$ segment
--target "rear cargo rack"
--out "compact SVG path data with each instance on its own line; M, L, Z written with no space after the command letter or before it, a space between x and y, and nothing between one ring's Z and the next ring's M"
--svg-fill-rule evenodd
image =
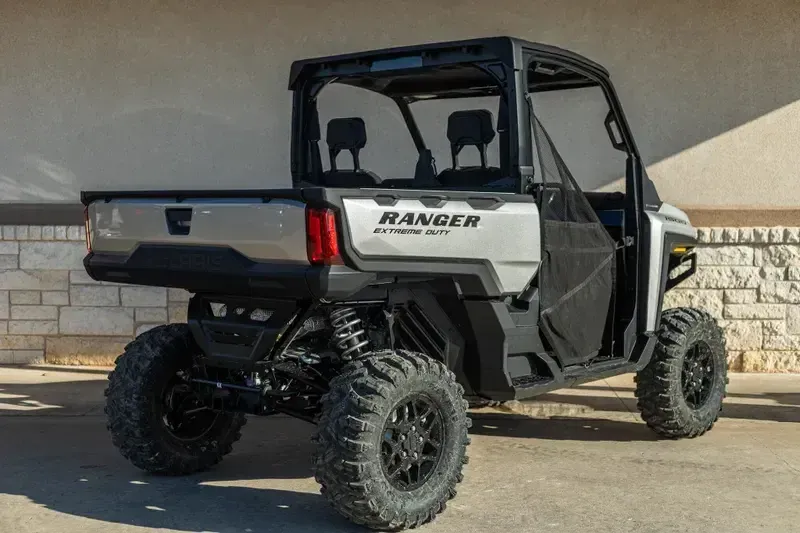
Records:
M188 322L194 338L207 362L214 366L240 370L249 370L275 350L281 350L282 341L290 340L292 331L297 328L305 311L296 301L237 297L217 297L205 295L196 295L189 301Z

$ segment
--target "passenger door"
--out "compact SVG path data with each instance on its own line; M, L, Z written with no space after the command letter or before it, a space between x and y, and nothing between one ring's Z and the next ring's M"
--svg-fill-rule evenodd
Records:
M535 155L538 186L536 190L541 219L542 261L539 272L540 310L540 327L544 337L564 365L584 363L597 355L602 348L614 290L616 244L598 218L558 152L552 140L535 114L532 101L528 99Z

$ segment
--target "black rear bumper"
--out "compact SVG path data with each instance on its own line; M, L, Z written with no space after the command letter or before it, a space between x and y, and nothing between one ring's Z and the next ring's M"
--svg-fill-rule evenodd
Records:
M95 280L139 285L180 288L196 293L209 293L298 300L341 299L356 293L374 281L375 275L356 271L344 266L313 266L305 264L281 263L265 263L252 261L230 248L170 245L141 245L132 254L100 253L89 253L84 259L84 266L88 274Z

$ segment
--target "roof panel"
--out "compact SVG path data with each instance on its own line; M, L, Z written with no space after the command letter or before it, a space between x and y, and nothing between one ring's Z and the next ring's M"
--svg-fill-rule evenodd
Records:
M415 45L363 51L330 56L305 59L294 62L291 67L289 87L293 89L298 79L302 73L316 66L330 65L387 60L408 55L470 49L483 51L484 55L489 55L510 65L514 66L518 56L518 52L524 49L563 58L569 61L581 64L597 71L604 76L608 76L608 72L600 65L581 55L558 47L511 37L487 37L482 38Z

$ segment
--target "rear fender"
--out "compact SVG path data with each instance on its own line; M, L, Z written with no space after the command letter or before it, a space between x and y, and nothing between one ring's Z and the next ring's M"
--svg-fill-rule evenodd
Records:
M449 277L456 279L464 295L488 297L519 294L537 272L541 258L541 248L538 209L531 195L469 191L436 191L373 189L319 189L306 191L308 204L331 207L340 213L342 252L345 262L361 272Z

